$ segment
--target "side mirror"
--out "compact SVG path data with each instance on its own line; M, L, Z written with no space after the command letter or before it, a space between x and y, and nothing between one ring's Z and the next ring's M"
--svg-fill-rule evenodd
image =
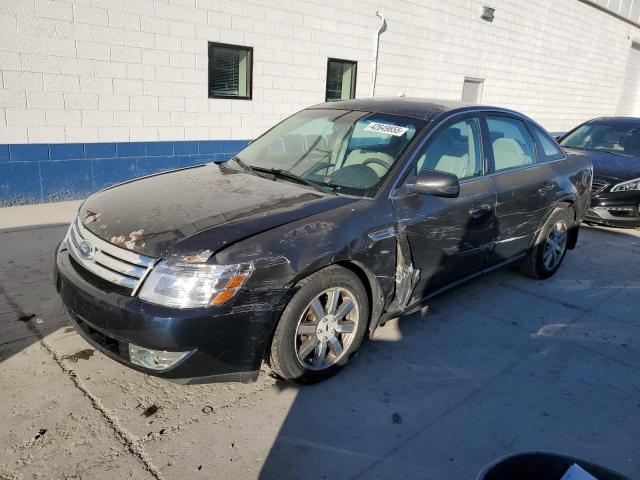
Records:
M448 198L456 198L459 194L459 182L457 176L449 173L434 171L430 171L421 174L416 178L415 183L407 185L410 191L421 194L425 194Z

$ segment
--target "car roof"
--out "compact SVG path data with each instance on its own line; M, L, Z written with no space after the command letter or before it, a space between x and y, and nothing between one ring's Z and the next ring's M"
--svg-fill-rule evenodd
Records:
M429 121L441 113L457 110L476 110L483 109L498 110L506 112L515 113L505 109L473 104L467 102L435 99L412 98L402 97L390 98L356 99L322 103L311 107L312 108L357 110L362 111L401 115L425 120Z
M601 123L611 125L640 125L640 118L636 117L597 117L585 123Z

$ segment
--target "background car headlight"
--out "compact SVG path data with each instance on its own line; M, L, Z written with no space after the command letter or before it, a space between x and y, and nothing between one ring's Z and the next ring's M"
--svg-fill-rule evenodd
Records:
M627 191L640 190L640 178L627 181L615 185L611 190L612 192L621 191Z
M153 269L145 280L138 297L149 302L166 306L182 308L193 308L220 305L231 299L250 276L253 270L253 263L248 263L233 265L218 265L199 263L169 263L161 262Z

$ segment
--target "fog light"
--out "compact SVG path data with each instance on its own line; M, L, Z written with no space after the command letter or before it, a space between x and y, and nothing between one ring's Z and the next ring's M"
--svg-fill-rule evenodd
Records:
M129 358L132 363L154 370L165 370L171 367L191 353L191 351L183 352L176 352L162 351L149 349L132 344L129 344Z

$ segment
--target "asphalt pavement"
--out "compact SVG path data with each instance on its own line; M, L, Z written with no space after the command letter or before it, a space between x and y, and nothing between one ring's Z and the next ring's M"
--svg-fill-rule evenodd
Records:
M42 478L269 479L396 479L473 480L486 463L517 451L548 450L567 453L609 466L635 478L640 477L640 231L583 228L577 249L569 253L558 275L546 281L535 281L510 270L486 276L433 300L428 311L395 320L378 330L351 365L328 382L303 388L275 380L265 365L257 383L181 386L131 371L94 350L69 326L52 283L53 249L67 227L43 221L43 225L0 225L0 479Z

